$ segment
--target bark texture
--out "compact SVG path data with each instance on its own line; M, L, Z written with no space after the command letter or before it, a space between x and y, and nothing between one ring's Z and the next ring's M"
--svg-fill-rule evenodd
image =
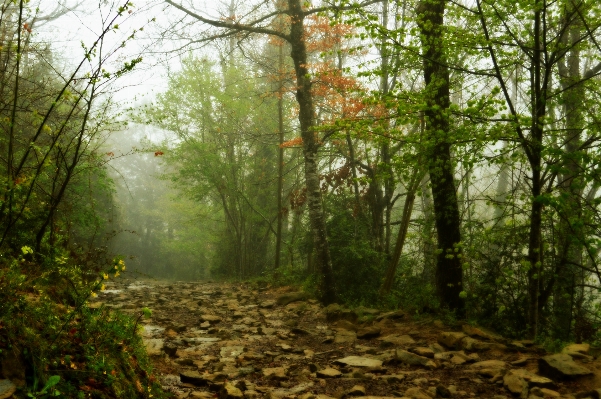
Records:
M304 35L304 15L300 0L289 0L290 29L289 40L291 51L291 55L294 65L297 85L296 96L299 107L299 121L303 143L303 148L306 184L307 188L307 202L316 255L317 267L321 277L321 297L323 304L329 304L336 301L336 291L327 236L320 184L318 164L318 154L319 143L314 129L315 125L314 108L311 90L311 80L307 65L307 54Z
M448 112L450 103L449 76L443 44L443 29L446 0L424 0L419 3L417 11L421 36L426 102L427 106L424 114L426 121L426 136L429 148L428 169L430 175L438 243L438 250L436 270L436 284L437 294L442 306L454 311L460 317L464 317L465 305L460 295L463 289L463 275L461 261L461 251L460 216L455 184L451 154L450 122Z

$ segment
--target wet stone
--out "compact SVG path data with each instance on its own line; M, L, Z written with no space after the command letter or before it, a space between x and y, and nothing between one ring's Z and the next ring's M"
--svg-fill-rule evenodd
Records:
M318 370L316 373L317 377L322 378L334 378L339 377L343 374L340 371L332 368L324 368L326 369Z
M357 367L379 367L383 365L381 360L365 357L355 356L350 356L340 359L336 360L335 363L346 366Z

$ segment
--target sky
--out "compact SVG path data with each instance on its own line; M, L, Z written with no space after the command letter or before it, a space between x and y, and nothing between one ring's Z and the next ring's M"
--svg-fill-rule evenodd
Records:
M180 13L159 0L134 1L134 7L117 20L118 28L107 35L106 49L119 49L109 64L113 70L124 62L142 56L143 60L133 72L122 78L117 83L119 90L114 93L116 99L125 106L150 101L155 94L166 89L167 71L179 69L180 54L172 52L178 41L164 40L160 41L162 30L178 19ZM123 1L63 0L63 5L71 11L51 22L34 27L34 34L37 40L48 42L57 55L56 59L61 60L64 72L67 75L82 59L84 53L82 42L89 46L96 40L104 25L112 18ZM57 3L50 0L38 0L40 15L47 14ZM137 31L133 40L129 40L124 48L117 48L133 31ZM79 7L74 5L79 1Z

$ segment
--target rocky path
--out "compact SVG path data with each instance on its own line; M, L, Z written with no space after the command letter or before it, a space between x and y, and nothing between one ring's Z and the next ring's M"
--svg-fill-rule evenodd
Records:
M449 327L436 320L413 320L401 311L386 313L373 309L360 308L352 311L333 304L325 309L316 301L289 289L271 289L249 284L187 283L160 283L148 281L118 280L111 283L93 306L102 304L137 314L143 306L152 309L152 318L144 320L143 336L163 387L179 398L285 398L316 399L362 397L399 397L419 399L442 398L601 398L601 361L594 358L588 345L570 345L561 354L549 355L527 341L508 341L478 328L467 325Z

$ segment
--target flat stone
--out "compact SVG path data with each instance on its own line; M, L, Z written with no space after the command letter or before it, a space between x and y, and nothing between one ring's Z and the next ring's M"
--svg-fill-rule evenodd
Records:
M389 396L360 396L358 397L354 397L357 399L409 399L405 397ZM303 399L305 398L300 398Z
M222 318L218 316L214 315L205 314L200 316L200 322L203 323L207 322L213 325L218 323L221 322Z
M515 370L511 370L507 372L503 378L503 383L506 389L507 389L513 394L519 396L524 399L527 397L528 391L528 384L520 374L515 372Z
M303 292L296 292L292 293L286 293L277 298L276 303L281 306L284 306L294 302L301 301L303 301L307 299L307 294Z
M425 389L418 387L412 387L414 388L410 388L405 391L404 396L413 399L432 399L432 396Z
M367 308L363 306L361 306L357 308L356 307L355 311L360 314L364 316L376 316L382 313L381 312L379 309L370 308Z
M220 357L225 358L234 358L239 356L243 354L246 347L242 346L225 346L220 349Z
M7 379L0 379L0 399L5 399L9 398L13 395L17 388L15 384L11 381Z
M347 320L337 320L333 326L333 328L338 329L343 329L345 330L357 332L359 329L359 327L353 323Z
M316 373L317 377L322 378L336 378L341 376L342 374L340 371L332 368L324 368L326 369L318 370Z
M200 373L196 371L181 371L180 374L180 379L182 383L189 383L196 386L206 386L208 382L207 376Z
M344 358L335 360L334 363L347 366L356 367L378 367L382 366L383 361L375 359L366 357L356 356L350 356Z
M374 338L379 336L382 330L378 327L372 326L373 327L368 327L360 329L357 332L357 338L363 339L367 339Z
M415 344L415 340L408 335L403 335L394 334L381 337L377 339L381 341L384 346L388 345L389 346L407 346Z
M442 332L439 336L438 343L448 348L455 349L459 349L461 340L465 338L466 334L462 332Z
M338 304L330 304L325 308L326 318L327 322L334 322L340 320L347 320L354 323L359 319L357 313L351 310L344 308Z
M381 377L384 380L388 383L391 384L400 383L404 381L405 377L405 375L401 374L392 374L390 375L385 375Z
M262 372L265 377L270 379L285 380L288 378L286 374L287 374L287 369L283 367L278 367L274 368L266 368L262 370Z
M460 356L454 355L450 360L452 364L459 365L465 364L467 361L465 358Z
M562 395L558 392L550 389L544 388L535 387L530 390L530 394L538 396L546 399L549 398L558 398ZM596 397L594 396L590 395L592 396L590 397Z
M364 396L366 395L366 391L364 386L360 385L355 385L350 389L344 392L342 396L344 399L344 397L353 396Z
M259 304L259 307L265 309L269 309L273 308L276 305L276 301L272 300L268 300Z
M244 397L244 396L241 390L229 382L225 382L225 383L219 392L219 399L240 399Z
M319 394L307 393L302 395L301 395L299 399L337 399L330 396L323 394Z
M191 393L190 391L188 398L193 399L211 399L215 398L214 393L210 392L200 391L192 391Z
M508 366L506 362L499 360L487 360L483 361L477 362L471 365L470 364L470 369L476 369L474 370L481 369L507 369Z
M417 355L433 359L435 354L433 350L429 348L421 347L417 347L415 348L410 348L409 351L410 352L417 354Z
M386 319L397 320L402 319L406 316L405 312L401 310L397 310L397 311L388 312L380 315L376 317L376 320L379 321Z
M539 358L539 369L541 374L549 376L551 378L575 378L593 374L590 370L576 363L572 358L572 357L566 354L556 354Z
M577 352L585 355L589 353L590 349L590 344L584 343L582 344L571 344L566 346L562 351L563 353Z
M396 359L401 362L407 364L412 365L416 365L428 368L429 369L433 369L437 368L437 364L432 360L415 354L404 350L396 350Z
M343 330L338 330L334 339L334 343L350 343L354 342L357 338L357 334L353 331Z
M495 334L484 329L479 327L471 326L465 323L462 327L462 331L466 334L472 337L477 337L492 341L503 339L499 335Z
M143 342L146 348L146 350L149 356L162 356L163 353L164 339L157 338L154 338L150 339L143 339Z

